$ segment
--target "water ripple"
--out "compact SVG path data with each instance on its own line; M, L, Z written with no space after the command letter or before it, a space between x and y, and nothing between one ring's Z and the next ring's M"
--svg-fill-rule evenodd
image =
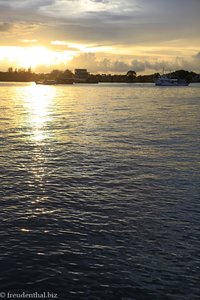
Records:
M1 230L0 259L1 265L0 280L1 290L15 292L36 292L51 291L58 294L59 299L78 299L167 300L198 300L200 295L199 284L199 167L199 85L184 88L160 89L151 85L118 85L78 86L40 87L28 84L2 84L1 89L0 147L1 219Z

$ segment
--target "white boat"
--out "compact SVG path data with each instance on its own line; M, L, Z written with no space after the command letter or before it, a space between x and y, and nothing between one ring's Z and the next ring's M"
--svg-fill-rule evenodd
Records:
M190 84L183 79L171 78L170 78L165 75L163 75L161 76L155 80L155 85L158 86L187 86Z
M56 81L54 80L43 80L41 81L37 81L34 83L38 84L47 85L52 85L56 84Z

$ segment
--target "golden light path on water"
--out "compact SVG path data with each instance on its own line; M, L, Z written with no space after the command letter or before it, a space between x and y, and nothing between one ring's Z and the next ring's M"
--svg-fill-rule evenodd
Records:
M44 128L47 122L51 120L50 115L49 107L54 98L56 91L54 88L47 86L40 85L40 87L34 84L29 87L27 91L28 97L27 101L29 106L29 113L30 111L29 121L32 126L32 137L35 142L38 143L42 142L47 136L47 133L45 133Z
M48 173L47 168L48 157L47 156L45 150L46 139L50 137L47 128L48 124L51 120L51 107L55 96L56 90L54 87L44 86L42 85L40 86L33 84L28 86L26 90L26 94L25 103L28 114L28 118L27 120L30 129L30 133L29 140L33 147L32 155L31 159L30 170L33 175L35 183L35 187L39 192L35 199L31 202L34 206L30 209L30 213L33 215L50 214L55 212L46 208L41 204L48 200L45 190L45 175Z

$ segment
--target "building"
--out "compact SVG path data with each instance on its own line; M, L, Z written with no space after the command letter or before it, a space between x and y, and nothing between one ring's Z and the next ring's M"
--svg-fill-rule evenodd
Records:
M89 73L87 70L88 69L75 69L74 74L75 72L75 80L78 81L86 81L88 78L90 74Z

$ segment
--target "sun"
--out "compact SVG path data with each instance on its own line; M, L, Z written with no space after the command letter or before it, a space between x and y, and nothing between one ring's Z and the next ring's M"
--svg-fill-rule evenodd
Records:
M19 51L17 59L19 64L23 67L30 67L28 66L35 67L40 64L45 65L50 65L54 63L54 53L53 53L47 48L40 46L34 46L36 47L32 47L23 49L23 51Z
M53 51L43 46L34 46L32 47L1 47L0 52L0 58L3 58L20 67L26 68L31 67L33 68L39 66L37 65L49 66L58 65L58 64L67 62L73 58L74 54L72 51L63 51L61 52L57 51Z

